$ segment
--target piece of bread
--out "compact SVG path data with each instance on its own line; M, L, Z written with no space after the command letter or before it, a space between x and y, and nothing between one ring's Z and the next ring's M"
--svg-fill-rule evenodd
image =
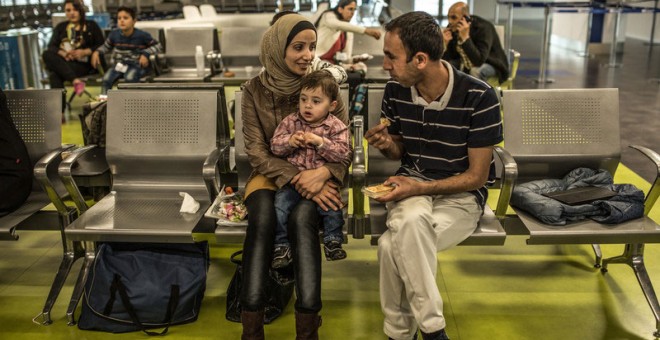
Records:
M380 184L376 185L374 185L362 188L362 192L369 197L374 198L380 197L394 190L394 186L390 185Z
M224 77L230 78L235 76L235 73L231 71L225 71L223 74Z
M391 124L389 120L390 119L384 118L386 117L381 117L380 120L380 124L384 124L386 126L390 126Z

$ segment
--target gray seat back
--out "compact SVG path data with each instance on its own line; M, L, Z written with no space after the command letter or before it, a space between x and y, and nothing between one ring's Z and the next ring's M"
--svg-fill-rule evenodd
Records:
M394 175L400 166L400 162L388 159L375 147L369 145L368 150L368 184L375 184L382 183L390 176ZM382 108L382 103L384 92L385 84L369 84L368 87L366 109L367 114L365 126L365 131L379 124Z
M153 82L151 83L119 83L117 86L118 89L134 89L160 91L161 90L185 90L189 91L196 90L212 90L217 91L218 100L217 101L217 138L218 142L217 145L220 150L222 148L230 143L229 120L229 116L227 106L227 102L223 83L219 82L210 83L206 82L196 83L170 83L166 82L162 83Z
M205 54L211 51L219 50L219 42L216 28L210 24L208 25L177 27L172 27L165 30L165 39L167 49L165 55L168 62L172 67L195 67L195 54L197 45L202 46L203 53Z
M12 118L28 150L33 165L43 156L48 152L60 147L62 142L61 123L61 117L63 109L64 92L60 89L55 89L51 90L11 90L5 91L8 107Z
M257 66L261 65L259 58L261 40L264 33L268 28L267 26L260 27L258 26L247 26L243 27L223 27L221 33L220 44L222 57L224 65L228 67ZM258 72L257 68L254 73Z
M518 182L523 183L530 180L546 178L561 178L571 170L578 167L587 167L597 169L607 169L613 176L620 160L620 150L618 89L580 89L504 90L503 96L505 149L511 153L518 165Z
M216 135L218 104L218 90L198 90L193 92L184 90L146 90L133 89L110 91L108 100L106 157L113 175L113 192L138 192L148 195L152 193L157 195L182 191L186 191L199 201L210 201L202 174L202 167L206 158L216 147Z
M64 93L60 88L50 90L11 90L5 91L8 107L13 121L20 135L26 146L33 166L47 153L61 147L62 139L61 119L64 105ZM54 184L60 183L57 173L57 167L55 166L48 170L48 176ZM41 186L35 181L31 190L41 192ZM56 185L57 192L63 195L67 191L60 185Z

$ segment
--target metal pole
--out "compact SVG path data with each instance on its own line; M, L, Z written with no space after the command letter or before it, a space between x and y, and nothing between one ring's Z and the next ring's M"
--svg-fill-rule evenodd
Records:
M616 8L614 11L615 16L614 18L614 22L613 35L611 45L610 55L608 67L615 68L620 66L620 64L617 64L617 55L616 57L618 38L618 32L620 21L621 8Z
M654 8L652 14L653 16L652 21L651 34L649 44L651 46L653 46L655 42L654 43L654 38L656 23L656 17L657 13L656 12L658 8L658 4L659 0L655 0L654 4Z
M542 52L540 58L539 77L537 81L540 84L544 84L553 82L553 80L546 78L546 70L547 66L549 49L550 41L551 19L551 10L550 6L546 6L544 10L545 20L542 45Z
M586 39L585 43L584 50L583 52L578 54L579 56L588 58L590 55L589 50L593 20L593 14L591 9L589 6L588 13L587 30L586 35Z
M512 33L513 21L513 4L509 2L508 9L508 14L506 32L506 48L507 54L509 50L510 52L511 46Z

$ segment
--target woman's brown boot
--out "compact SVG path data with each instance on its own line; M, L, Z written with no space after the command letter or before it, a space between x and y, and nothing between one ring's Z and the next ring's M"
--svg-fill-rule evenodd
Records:
M243 332L240 340L261 340L265 339L264 330L264 311L253 312L241 311L241 321L243 328Z
M300 313L296 311L295 313L296 327L296 340L318 340L318 329L321 325L321 317L317 313L311 314Z

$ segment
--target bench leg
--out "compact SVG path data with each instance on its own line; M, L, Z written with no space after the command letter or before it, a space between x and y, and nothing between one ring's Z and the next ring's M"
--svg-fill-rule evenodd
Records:
M95 257L95 247L94 242L85 242L85 252L84 261L78 276L70 302L66 312L66 316L68 321L68 325L72 326L76 324L75 317L75 311L83 293L85 284L91 267L94 261Z
M600 247L599 244L592 244L592 246L595 256L595 262L594 267L597 268L601 268L602 256L602 252Z
M64 284L72 266L75 261L83 256L84 254L81 244L76 242L67 242L63 229L72 222L77 216L77 210L73 209L70 209L67 216L60 215L61 234L63 247L63 257L48 295L42 312L33 319L33 322L43 325L48 325L52 323L51 316L51 311Z
M644 264L643 258L644 244L626 244L625 249L623 254L619 256L603 260L603 265L601 270L604 274L607 272L607 265L610 263L621 263L628 264L634 271L638 281L656 319L656 329L653 334L656 338L660 337L660 305L649 276Z

